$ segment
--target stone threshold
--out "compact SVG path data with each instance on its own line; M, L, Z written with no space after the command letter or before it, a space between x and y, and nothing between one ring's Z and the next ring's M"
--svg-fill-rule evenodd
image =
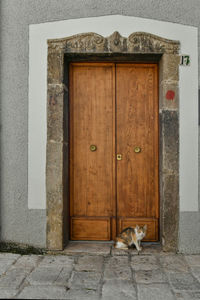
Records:
M61 251L51 250L48 251L48 254L61 255L101 255L105 256L114 255L126 255L138 255L137 249L133 248L127 250L115 249L113 246L114 242L112 241L105 242L103 241L70 241L67 245L64 250ZM142 245L143 249L140 253L140 255L153 254L159 254L164 253L160 244L159 243L155 243L144 242Z

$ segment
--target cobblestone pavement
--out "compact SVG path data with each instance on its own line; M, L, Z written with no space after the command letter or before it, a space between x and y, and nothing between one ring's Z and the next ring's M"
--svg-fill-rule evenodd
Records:
M52 255L22 255L7 253L0 253L0 298L23 299L85 299L89 300L104 299L125 300L123 299L152 300L185 300L200 299L200 255L180 255L161 252L159 248L155 247L144 246L143 252L138 256L136 250L114 250L110 244L102 244L72 243L62 254Z

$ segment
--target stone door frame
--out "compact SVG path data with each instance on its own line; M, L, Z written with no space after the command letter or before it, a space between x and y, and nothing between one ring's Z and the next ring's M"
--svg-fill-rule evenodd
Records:
M179 53L180 43L177 41L170 40L144 32L139 32L133 33L127 38L121 36L118 32L114 32L112 35L106 38L95 33L85 33L60 39L48 40L48 76L47 107L47 143L46 166L47 236L47 248L54 250L62 250L69 239L69 185L67 184L69 180L69 151L68 130L69 126L68 119L68 79L67 66L70 59L75 56L82 57L87 57L88 61L96 56L101 57L111 57L118 56L128 57L135 61L146 61L154 59L159 62L159 142L160 146L159 153L159 175L160 181L159 185L160 193L160 240L164 251L177 251L178 245L179 203L179 92L178 88L179 84L179 64L180 60Z

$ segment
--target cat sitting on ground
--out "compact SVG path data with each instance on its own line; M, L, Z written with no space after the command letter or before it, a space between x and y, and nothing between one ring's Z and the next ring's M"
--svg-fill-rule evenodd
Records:
M138 252L142 250L142 247L140 246L141 240L145 237L147 229L147 225L142 226L144 227L139 227L137 224L136 227L128 227L122 230L122 231L120 234L116 239L114 247L120 249L127 249L133 245L135 245L136 248Z

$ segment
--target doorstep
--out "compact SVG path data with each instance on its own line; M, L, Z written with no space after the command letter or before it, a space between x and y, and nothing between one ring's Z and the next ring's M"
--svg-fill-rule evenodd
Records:
M110 256L121 255L138 255L137 249L133 248L126 250L119 249L115 249L113 245L114 244L111 240L111 242L89 241L70 241L67 245L63 251L48 251L48 254L52 254L73 255L100 255L107 256L112 255ZM159 254L163 253L161 245L157 243L143 243L142 245L143 249L142 250L139 254L145 255L148 254Z

